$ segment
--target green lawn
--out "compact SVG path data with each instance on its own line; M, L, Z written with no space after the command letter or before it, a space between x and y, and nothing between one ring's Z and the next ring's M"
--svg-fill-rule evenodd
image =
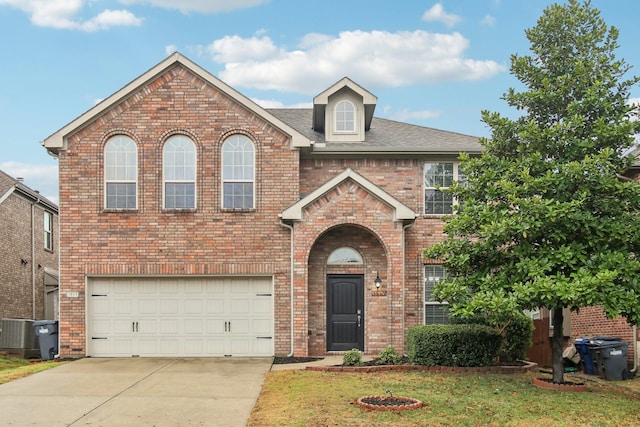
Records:
M577 393L542 390L532 385L532 378L538 374L507 375L489 374L455 374L416 372L337 373L290 370L268 373L260 396L249 421L248 426L336 426L340 425L359 426L528 426L534 425L575 426L588 425L607 426L640 425L640 399L623 394L609 387L590 383L587 392ZM415 398L425 403L425 407L413 411L387 412L363 410L353 403L358 397L372 395L384 395L387 388L395 395Z
M0 355L0 384L2 384L28 375L58 366L61 362L47 361L32 361L19 358L13 358Z

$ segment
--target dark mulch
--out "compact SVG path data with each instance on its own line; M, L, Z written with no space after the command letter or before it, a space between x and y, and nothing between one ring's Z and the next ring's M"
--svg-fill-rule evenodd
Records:
M274 364L284 364L305 363L317 361L323 359L323 357L274 357L273 365Z

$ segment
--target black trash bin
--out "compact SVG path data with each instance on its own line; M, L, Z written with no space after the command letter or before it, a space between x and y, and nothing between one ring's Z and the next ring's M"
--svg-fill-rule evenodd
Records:
M607 380L619 380L628 379L629 375L626 357L629 343L618 340L617 341L609 340L596 340L591 341L589 347L593 360L596 373Z
M40 320L34 322L33 326L34 326L35 333L38 338L41 356L41 360L50 360L54 359L54 356L58 354L58 321L54 320Z

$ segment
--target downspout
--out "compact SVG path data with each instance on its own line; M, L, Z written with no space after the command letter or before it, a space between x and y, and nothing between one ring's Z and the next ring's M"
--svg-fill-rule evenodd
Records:
M285 223L280 218L280 225L290 230L290 237L291 235L290 244L290 352L286 357L292 357L294 353L294 231L293 227Z
M35 259L35 230L34 232L35 224L35 203L31 203L31 265L32 263L31 270L32 292L32 319L36 319L36 283L35 274L36 276L35 267L36 264Z
M402 291L401 295L402 301L401 307L402 306L401 314L402 318L402 334L401 338L402 348L402 353L406 356L404 349L405 343L405 307L406 269L406 234L407 230L415 225L415 218L411 223L403 225L402 244Z
M637 335L638 331L637 326L633 326L632 330L633 332L633 344L634 360L634 364L633 368L630 372L635 374L637 372L638 364L638 342Z

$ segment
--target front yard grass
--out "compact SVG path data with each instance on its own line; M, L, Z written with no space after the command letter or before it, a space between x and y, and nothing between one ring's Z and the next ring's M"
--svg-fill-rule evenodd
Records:
M339 373L296 370L268 372L261 393L249 419L248 426L394 426L519 426L542 425L567 426L591 425L606 426L640 425L640 400L635 396L625 395L609 387L588 382L588 392L578 393L541 390L532 385L532 377L542 375L537 373L510 375L488 374L459 374L416 372ZM357 398L370 395L384 395L387 388L396 396L411 397L422 401L426 406L417 410L393 412L364 410L354 404Z
M25 359L8 357L0 354L0 385L10 381L30 375L34 373L49 369L60 364L60 362L48 361L30 361Z

